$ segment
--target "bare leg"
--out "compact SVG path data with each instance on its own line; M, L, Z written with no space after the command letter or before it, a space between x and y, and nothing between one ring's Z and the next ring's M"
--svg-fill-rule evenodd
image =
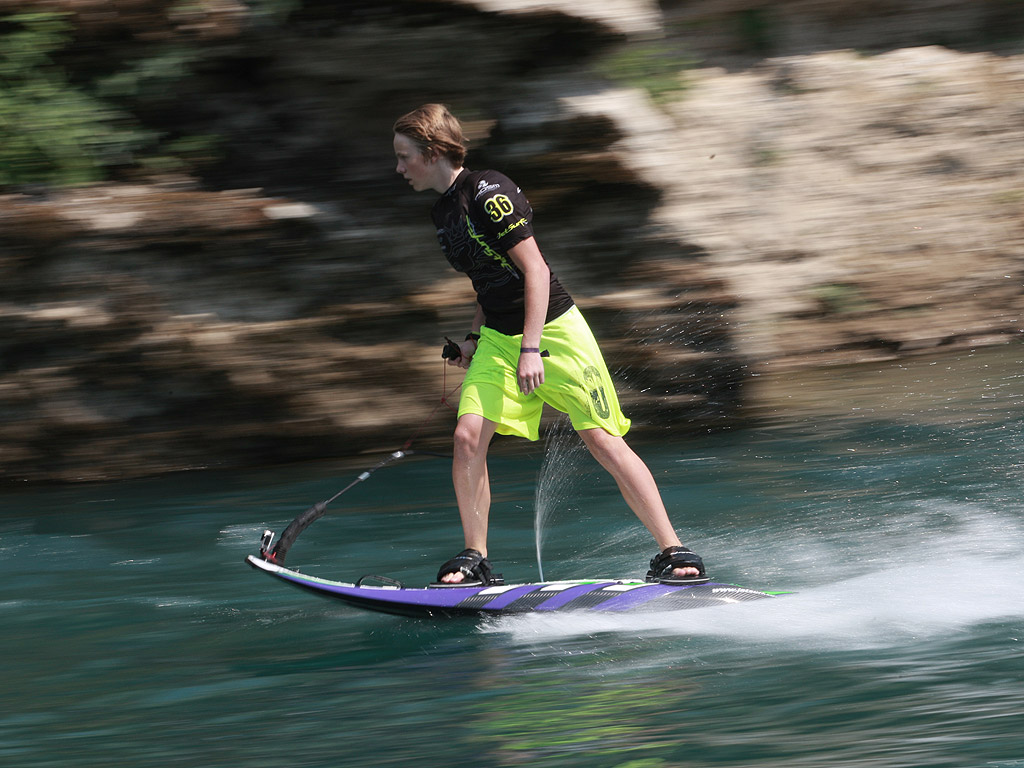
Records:
M465 547L474 549L487 557L487 539L490 498L489 476L487 466L487 451L496 428L495 423L473 414L465 414L459 419L454 436L454 456L452 470L453 482L464 534ZM464 578L462 572L445 576L443 581L447 583L461 582Z
M578 431L581 437L593 456L614 478L626 502L654 538L660 551L671 546L681 546L680 541L670 521L655 480L645 463L628 445L622 437L612 435L600 428ZM699 575L698 569L691 567L675 568L672 574L678 578Z

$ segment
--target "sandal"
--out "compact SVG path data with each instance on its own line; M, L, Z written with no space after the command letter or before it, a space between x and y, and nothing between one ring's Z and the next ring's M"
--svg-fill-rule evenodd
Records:
M690 549L682 546L670 546L653 558L650 563L650 569L646 576L646 581L672 585L677 584L688 584L709 582L702 559ZM697 576L677 577L672 576L674 568L691 567L697 568L699 572Z
M500 585L505 584L501 574L493 574L490 562L478 551L474 549L465 549L453 558L442 565L438 573L436 581L429 586L443 588ZM443 577L454 573L462 573L464 577L463 581L452 583L442 582Z

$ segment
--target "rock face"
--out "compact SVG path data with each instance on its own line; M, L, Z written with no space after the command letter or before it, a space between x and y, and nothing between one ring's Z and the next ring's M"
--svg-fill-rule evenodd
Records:
M707 154L687 153L683 177L665 197L657 215L665 225L713 254L711 267L726 282L738 302L736 339L743 356L769 367L864 360L871 351L891 355L944 346L1009 340L1021 330L1024 235L1022 225L1024 138L1019 130L1020 102L1010 94L1024 94L1024 59L930 47L898 50L867 58L848 51L775 59L743 74L704 69L693 77L691 97L671 107L680 128L680 146L706 149Z
M1024 26L1001 2L701 2L486 0L471 2L303 2L277 27L261 22L245 4L211 0L169 10L163 2L7 2L0 9L63 8L76 14L75 60L87 67L112 44L188 41L204 50L174 90L136 105L149 124L169 133L221 136L220 159L195 179L164 177L64 190L10 190L0 201L0 480L96 480L205 466L248 466L394 448L415 431L422 442L445 439L453 421L439 399L460 377L445 373L439 355L444 334L461 337L473 312L469 281L448 270L431 233L428 196L414 196L393 172L389 130L394 117L424 101L444 101L465 119L473 140L470 167L501 167L528 190L540 245L595 327L634 423L680 430L741 424L750 374L918 354L939 348L1015 341L1022 327L1024 264L1024 58L1013 46Z

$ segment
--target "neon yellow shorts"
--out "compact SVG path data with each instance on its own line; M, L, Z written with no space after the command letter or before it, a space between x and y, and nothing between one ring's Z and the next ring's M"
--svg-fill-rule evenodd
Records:
M528 396L518 389L516 372L522 335L507 336L484 326L478 346L465 377L460 398L459 415L476 414L496 423L498 434L521 436L531 440L539 439L539 426L544 402L567 414L576 430L602 428L614 435L625 436L631 422L622 414L616 393L601 352L589 326L576 306L543 327L540 349L549 351L549 357L544 357L545 382Z

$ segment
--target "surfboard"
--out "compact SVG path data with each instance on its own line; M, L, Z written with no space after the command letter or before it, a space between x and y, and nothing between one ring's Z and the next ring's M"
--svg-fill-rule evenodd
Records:
M624 579L595 579L484 586L450 587L406 587L397 583L363 584L367 580L390 581L379 577L365 577L356 583L346 583L304 574L250 554L246 560L252 567L274 578L319 596L338 600L347 605L366 610L420 618L471 616L493 616L513 614L582 611L610 614L617 613L673 611L772 598L782 593L763 592L735 585L709 580L703 583L666 584Z

